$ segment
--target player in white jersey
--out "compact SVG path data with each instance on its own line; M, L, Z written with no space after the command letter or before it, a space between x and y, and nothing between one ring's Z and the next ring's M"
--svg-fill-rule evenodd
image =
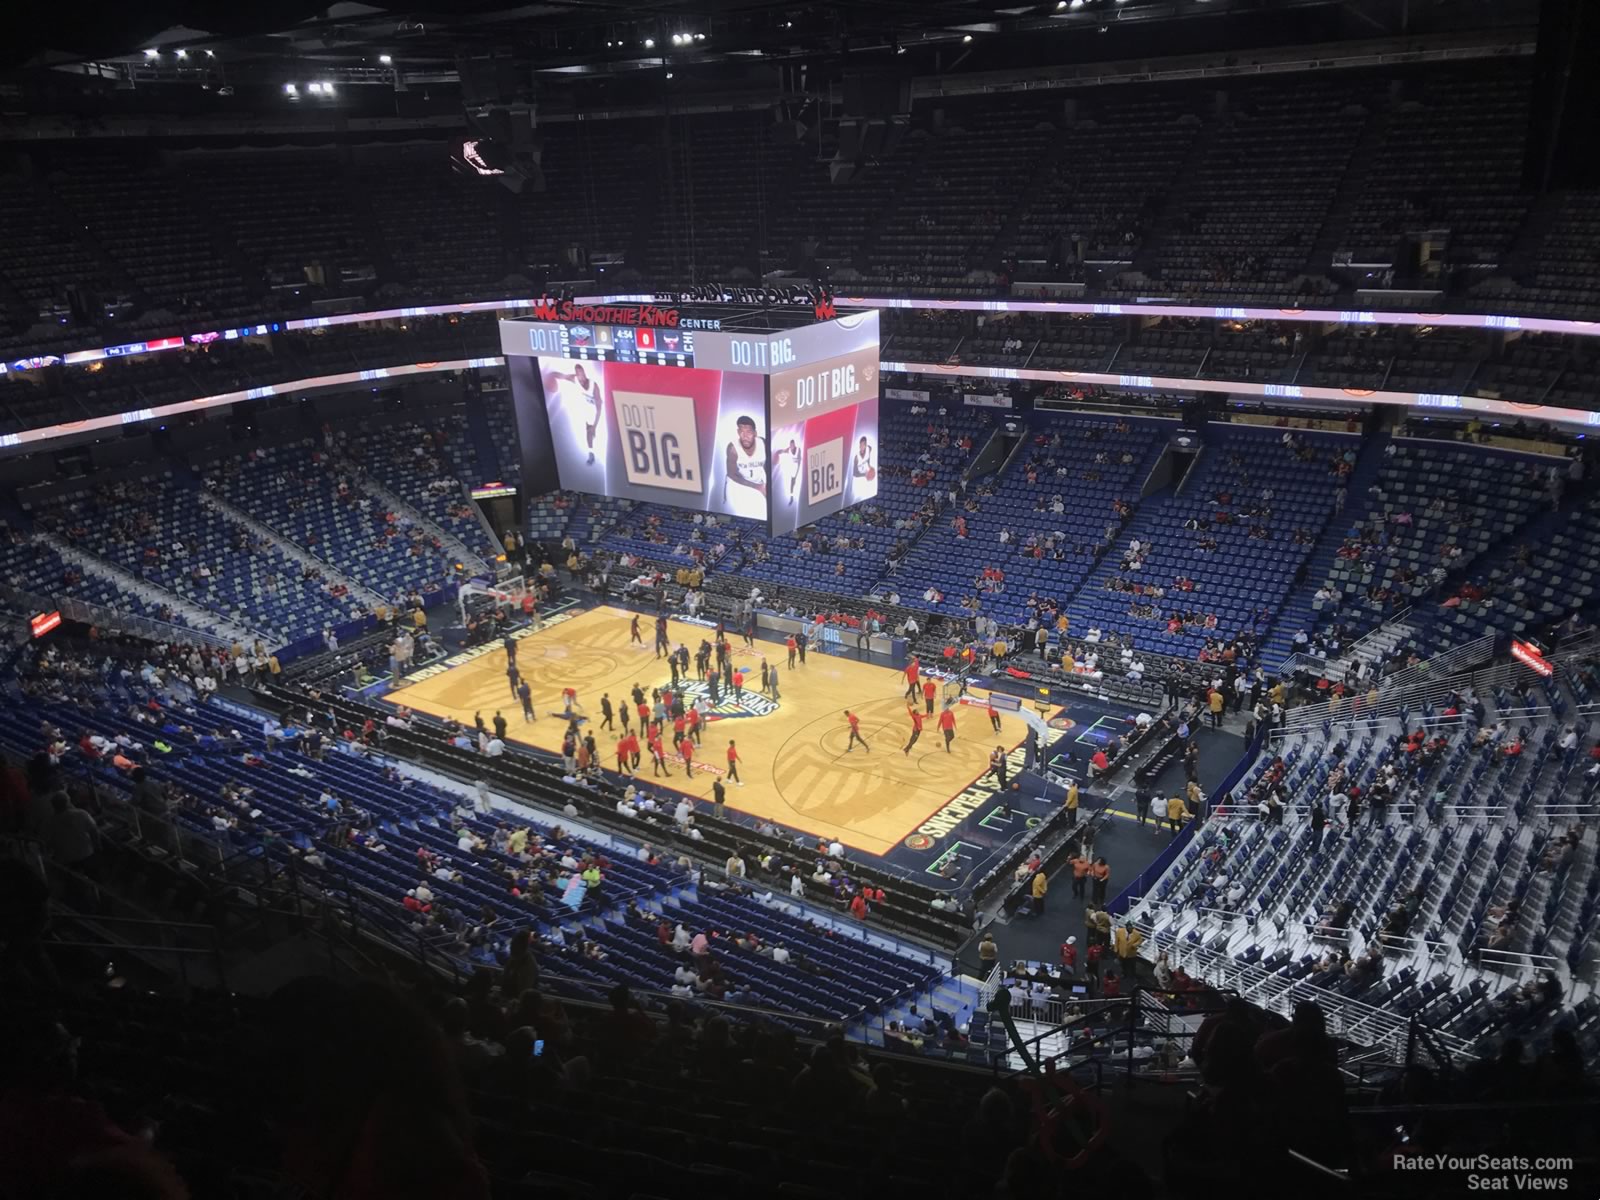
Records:
M786 446L779 446L773 452L773 465L781 500L791 507L795 501L801 470L800 466L801 454L797 439L791 436Z
M587 454L587 466L595 463L595 440L600 423L602 402L598 380L589 377L582 363L575 363L573 373L552 372L551 378L570 385L577 394L576 405L578 414L584 424Z
M857 447L852 458L851 473L851 493L852 503L866 499L876 494L876 470L872 460L874 455L867 436L861 436L858 441Z
M740 416L736 423L736 439L727 444L724 489L724 509L734 515L765 519L767 487L766 440L758 435L755 421L750 416Z

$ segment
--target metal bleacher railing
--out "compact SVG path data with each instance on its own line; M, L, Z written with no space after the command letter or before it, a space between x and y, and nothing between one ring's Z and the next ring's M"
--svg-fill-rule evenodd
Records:
M106 630L125 632L156 643L174 643L213 647L229 645L229 639L210 632L116 610L70 596L47 597L27 590L0 585L0 604L16 612L41 613L59 611L63 619L99 627Z
M1470 690L1482 696L1495 687L1527 681L1534 673L1520 662L1514 660L1483 669L1433 677L1395 688L1381 687L1375 701L1358 694L1345 699L1305 704L1289 711L1284 720L1273 732L1275 738L1314 729L1329 721L1343 729L1355 726L1376 726L1403 713L1414 712L1445 701L1453 694Z
M1419 1027L1416 1020L1365 1004L1333 991L1298 980L1290 980L1251 964L1241 963L1228 954L1172 937L1169 945L1157 941L1160 928L1152 906L1134 918L1150 949L1165 949L1174 966L1180 966L1215 989L1235 992L1246 1000L1285 1017L1292 1017L1294 1005L1303 1000L1316 1001L1323 1010L1330 1035L1384 1050L1392 1062L1407 1062ZM1432 1029L1428 1034L1453 1055L1471 1057L1471 1045L1464 1040Z

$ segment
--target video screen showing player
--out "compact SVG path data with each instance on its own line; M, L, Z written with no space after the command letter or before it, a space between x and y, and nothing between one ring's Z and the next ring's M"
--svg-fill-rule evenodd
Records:
M579 490L604 493L606 489L607 422L605 404L604 363L541 359L542 380L548 403L552 434L562 464L563 486ZM569 481L568 472L576 477Z
M772 435L772 468L771 499L775 522L782 522L784 512L790 513L789 522L793 520L792 515L798 505L802 472L804 423L775 428Z
M767 440L760 432L757 418L750 414L741 414L734 420L731 438L725 443L722 512L764 521L767 517Z
M749 373L686 369L649 364L538 357L537 374L519 367L511 371L512 392L533 427L543 415L562 488L766 520L768 478L764 376Z
M846 507L872 500L878 495L878 405L875 397L854 405L847 405L801 421L776 426L770 458L773 489L771 532L777 534L791 532Z
M875 497L877 493L876 449L867 434L861 434L857 439L851 465L848 503L853 505Z

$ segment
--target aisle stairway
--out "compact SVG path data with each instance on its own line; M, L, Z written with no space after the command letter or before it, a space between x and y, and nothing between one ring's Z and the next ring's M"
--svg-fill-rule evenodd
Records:
M1333 568L1347 529L1355 498L1363 496L1375 478L1383 459L1383 450L1390 440L1386 433L1363 439L1354 468L1347 485L1347 500L1343 510L1330 513L1308 560L1304 579L1290 594L1262 642L1261 661L1270 665L1278 663L1293 653L1292 638L1301 629L1311 631L1323 607L1314 598Z

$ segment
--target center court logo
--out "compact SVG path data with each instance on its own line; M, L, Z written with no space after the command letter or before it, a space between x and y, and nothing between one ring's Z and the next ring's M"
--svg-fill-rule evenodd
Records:
M1073 729L1077 723L1075 720L1062 716L1059 716L1048 719L1047 724L1050 729L1064 732Z
M778 711L779 703L766 695L748 688L736 694L731 687L720 687L719 692L719 702L709 707L709 715L713 719L756 717L768 716ZM697 700L702 697L710 698L708 688L704 682L685 683L680 690L686 701Z

